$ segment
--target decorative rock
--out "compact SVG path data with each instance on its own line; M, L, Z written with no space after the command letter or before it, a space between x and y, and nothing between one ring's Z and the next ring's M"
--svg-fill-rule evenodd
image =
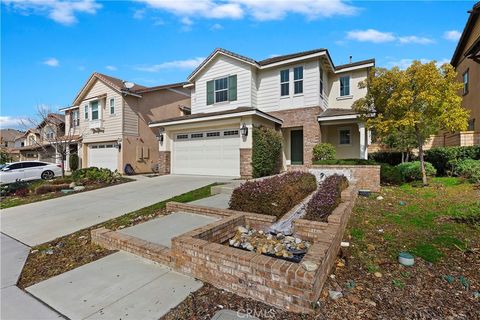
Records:
M406 204L407 203L403 201L399 201L399 205L401 206L405 206Z
M303 261L302 263L302 267L307 271L312 272L310 271L314 271L318 269L318 265L315 263L311 261Z
M34 250L33 250L29 253L34 254L38 252L38 250L36 249Z
M62 189L61 192L65 194L67 194L75 191L71 189Z
M351 303L356 304L360 303L360 300L357 296L353 295L349 294L351 295L347 295L347 298Z
M348 242L343 242L342 240L341 245L341 247L349 247L350 245L350 243Z
M476 299L480 298L480 291L477 291L473 293L473 297Z
M49 249L45 251L46 254L51 255L54 253L53 249Z
M241 233L248 233L249 231L247 228L240 226L238 228L237 226L237 231Z
M248 243L247 243L245 247L247 250L252 251L254 250L254 248L252 244Z
M71 189L75 189L73 188L77 185L76 184L75 182L71 182L69 185L70 190Z
M380 278L382 277L382 273L378 272L375 272L374 275L375 277Z
M384 197L380 195L381 196L377 196L376 200L384 200Z
M406 252L401 252L398 257L398 259L399 263L405 266L413 266L414 264L414 256Z
M60 242L56 244L56 247L59 248L63 248L65 246L63 242Z
M329 290L329 296L332 300L336 300L343 297L343 293L339 291L337 291Z
M76 192L85 190L85 186L76 186L72 189L75 191L76 191Z

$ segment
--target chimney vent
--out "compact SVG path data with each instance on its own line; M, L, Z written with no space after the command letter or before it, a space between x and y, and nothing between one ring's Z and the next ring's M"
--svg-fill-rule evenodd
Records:
M352 55L350 55L349 58L349 63L352 63Z

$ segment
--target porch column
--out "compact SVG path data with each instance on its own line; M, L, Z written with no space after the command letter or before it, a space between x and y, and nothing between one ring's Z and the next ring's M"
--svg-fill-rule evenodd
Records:
M366 159L368 158L368 154L366 140L366 133L365 124L361 122L358 123L358 124L360 139L360 159Z
M70 145L68 145L67 148L66 153L65 168L64 167L65 171L71 172L70 171L70 165L69 161L70 155Z
M57 164L61 164L61 159L62 155L58 152L58 145L55 145L55 163Z

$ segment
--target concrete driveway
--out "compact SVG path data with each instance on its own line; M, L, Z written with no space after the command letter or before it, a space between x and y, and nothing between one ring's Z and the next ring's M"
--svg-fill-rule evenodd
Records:
M232 178L208 176L169 175L139 180L119 185L30 204L5 209L0 213L1 225L1 232L30 246L41 244L122 215L135 210L139 209L215 182L227 182Z

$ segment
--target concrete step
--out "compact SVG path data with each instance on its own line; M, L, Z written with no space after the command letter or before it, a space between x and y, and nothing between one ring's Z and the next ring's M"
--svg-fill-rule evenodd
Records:
M232 194L234 189L240 186L240 185L246 181L243 180L237 180L235 181L227 184L215 186L214 185L211 189L211 193L212 195L221 194L225 194L230 195Z

